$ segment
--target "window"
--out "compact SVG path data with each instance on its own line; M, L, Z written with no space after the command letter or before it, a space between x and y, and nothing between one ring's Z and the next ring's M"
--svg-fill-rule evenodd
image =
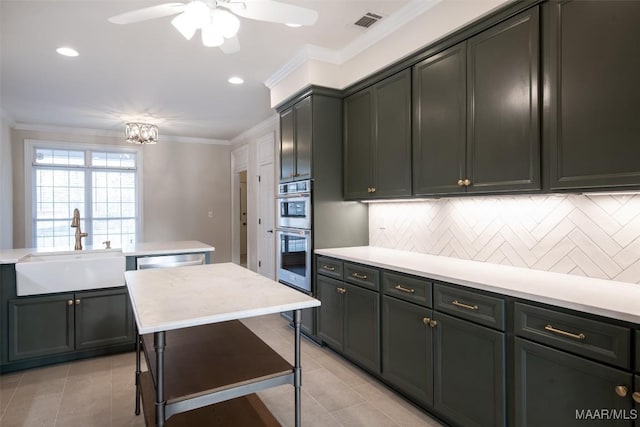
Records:
M31 209L32 215L30 235L34 247L41 248L74 247L75 229L70 227L74 209L79 209L81 216L81 230L88 233L83 244L99 246L102 242L110 240L113 247L136 242L139 235L139 183L137 169L141 152L136 149L121 149L117 147L86 147L75 144L73 148L67 148L40 141L29 141L25 150L31 160L31 186L32 190Z

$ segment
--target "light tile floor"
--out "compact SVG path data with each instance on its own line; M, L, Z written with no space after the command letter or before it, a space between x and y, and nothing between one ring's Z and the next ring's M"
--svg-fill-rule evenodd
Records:
M127 353L50 366L0 376L0 427L111 427L144 426L143 416L134 416L134 388L135 353ZM422 426L435 427L441 424L394 393L375 379L328 349L303 339L301 348L303 373L302 402L302 422L304 427L409 426ZM290 362L293 362L293 331L278 314L243 320L245 324ZM294 394L290 384L259 392L260 397L284 427L294 425Z

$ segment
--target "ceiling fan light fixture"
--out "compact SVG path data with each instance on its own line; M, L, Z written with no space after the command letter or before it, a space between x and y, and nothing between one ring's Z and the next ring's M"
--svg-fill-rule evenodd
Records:
M220 28L220 31L225 39L229 39L237 34L240 27L240 20L234 14L221 9L214 9L211 13L211 24L209 25L214 25Z
M188 40L192 39L197 29L188 18L188 16L183 13L172 19L171 24Z
M202 41L203 45L207 47L214 47L221 46L224 42L224 38L220 28L213 23L212 23L205 27L201 29Z
M185 6L184 13L191 23L196 29L200 29L206 26L210 23L210 10L208 6L202 1L198 0L194 0Z
M285 23L286 26L293 28L298 28L303 26L301 24L293 23Z

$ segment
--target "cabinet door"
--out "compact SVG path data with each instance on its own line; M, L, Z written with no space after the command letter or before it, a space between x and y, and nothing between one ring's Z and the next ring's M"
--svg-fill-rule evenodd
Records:
M371 185L374 189L372 197L390 197L411 195L411 70L407 69L384 80L374 86L374 103L375 131L372 172L373 178Z
M301 179L307 179L311 177L311 158L312 136L312 104L310 96L294 105L295 137L294 141L295 153L295 166L294 177L296 180Z
M294 149L294 116L293 107L281 113L280 118L280 135L281 139L280 144L280 182L287 182L293 180L294 170L294 158L295 154Z
M540 141L538 104L539 90L539 27L538 8L534 7L468 40L467 50L468 82L468 97L467 178L472 182L466 189L470 192L516 191L540 189Z
M70 293L39 297L26 297L9 300L8 304L9 318L9 360L13 361L33 357L50 355L74 350L74 295Z
M382 376L400 390L423 404L433 405L433 386L432 329L426 319L432 319L432 311L422 307L390 297L384 295L383 299L382 328Z
M76 349L81 349L106 346L111 345L133 343L134 339L133 317L129 299L126 289L78 292L75 295L75 316L76 338Z
M413 137L413 193L417 195L464 193L466 187L458 185L458 180L465 178L466 117L466 44L460 43L415 65L413 71L414 132Z
M343 288L347 291L343 294L344 300L344 354L362 366L376 373L380 373L380 356L379 297L380 293L344 283Z
M434 407L448 418L463 426L506 426L505 403L506 396L505 387L505 334L467 321L436 312L433 316L437 323L434 328L434 374L435 378L434 395Z
M344 331L343 326L344 322L343 311L343 296L341 289L344 289L342 282L326 277L318 275L316 280L319 297L322 303L319 308L318 321L318 334L321 339L329 345L338 350L342 350Z
M539 426L558 427L581 426L585 424L600 426L612 426L612 418L588 418L588 414L604 408L611 410L624 410L628 417L633 406L631 396L619 397L616 393L616 386L623 386L632 389L632 374L626 372L516 337L515 342L515 408L516 426ZM617 419L615 426L631 426L634 421L627 419Z
M371 147L373 132L372 111L372 92L369 88L348 97L344 101L344 194L344 199L365 199L371 197L368 188L372 187L370 170L371 160Z
M638 117L638 101L640 97L640 80L637 73L640 68L640 51L637 44L640 39L640 1L556 1L546 5L545 34L549 34L549 43L545 45L545 61L549 82L549 115L545 132L550 148L550 184L552 189L590 188L640 185L640 121Z

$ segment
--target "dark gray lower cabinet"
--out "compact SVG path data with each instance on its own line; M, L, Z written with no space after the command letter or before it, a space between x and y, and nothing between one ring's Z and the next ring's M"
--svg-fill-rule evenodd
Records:
M133 342L134 338L133 318L128 295L125 289L116 291L109 290L107 291L91 291L76 293L75 318L75 334L76 350Z
M506 426L505 391L505 334L474 323L439 313L435 313L434 340L434 408L449 419L462 426Z
M604 426L630 426L634 423L630 418L633 405L631 394L633 377L631 373L620 370L567 353L519 338L515 338L515 426L530 426L561 427L589 425ZM625 387L627 391L626 396L618 396L619 387ZM617 415L602 416L602 409L611 411Z
M108 347L112 345L133 343L135 341L132 312L126 288L109 290L89 291L42 296L14 298L8 301L9 351L9 361L14 361L80 350Z
M48 296L20 298L9 300L8 305L9 317L8 321L9 327L9 360L14 361L34 357L60 353L74 350L75 343L74 336L74 293L67 293Z
M433 401L433 346L432 329L428 323L432 316L432 310L387 296L383 296L382 303L382 376L395 387L423 404L432 405Z
M376 373L380 372L379 321L379 296L377 292L318 275L317 282L319 297L322 302L319 311L319 320L318 335L328 345L341 352L359 365Z

